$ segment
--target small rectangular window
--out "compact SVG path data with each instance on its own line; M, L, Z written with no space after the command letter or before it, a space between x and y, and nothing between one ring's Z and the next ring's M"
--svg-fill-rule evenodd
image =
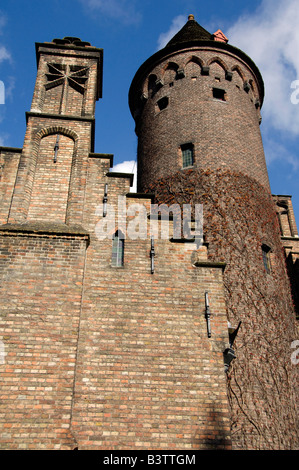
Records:
M213 88L213 98L218 100L225 101L226 101L226 95L225 90L217 88Z
M114 235L113 237L112 246L112 266L115 267L120 267L124 265L124 237L121 231L117 231Z
M262 252L264 267L267 273L270 274L271 270L270 257L270 251L271 251L269 247L265 245L263 245L262 248Z
M169 103L169 99L168 97L164 97L162 98L157 102L158 110L159 111L161 111L167 108Z
M182 164L183 168L193 166L194 162L194 148L193 144L189 143L191 144L186 144L181 146L182 156Z

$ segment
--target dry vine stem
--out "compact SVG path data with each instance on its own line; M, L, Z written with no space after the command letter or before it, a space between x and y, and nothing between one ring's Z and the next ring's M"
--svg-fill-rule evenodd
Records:
M233 448L266 449L294 448L297 439L296 406L295 388L297 370L291 363L291 343L296 337L295 315L285 265L285 255L281 244L279 227L272 197L259 183L249 177L226 170L201 170L189 169L159 180L146 189L156 195L155 203L162 204L203 204L204 226L204 236L208 246L208 256L213 261L225 261L227 265L224 274L228 319L234 326L241 320L242 326L235 344L236 357L227 376L228 395L232 416L231 424L233 444ZM265 243L271 248L271 273L267 274L263 264L261 247Z

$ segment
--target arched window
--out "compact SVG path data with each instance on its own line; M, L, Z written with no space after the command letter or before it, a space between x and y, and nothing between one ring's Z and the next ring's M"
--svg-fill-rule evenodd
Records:
M72 168L74 159L75 147L75 142L71 136L59 132L49 134L42 137L37 148L37 155L36 164L34 168L34 177L32 180L32 185L30 203L27 216L28 220L49 220L57 222L66 223L66 221L69 205L69 190L71 182Z
M150 75L148 82L148 92L149 96L153 96L156 90L156 86L157 76L155 75Z
M123 233L119 230L117 230L113 237L112 244L112 266L115 267L119 267L123 266L124 262L124 237Z
M177 64L170 62L167 67L164 73L163 80L164 84L167 85L173 84L176 78L178 68L179 68Z

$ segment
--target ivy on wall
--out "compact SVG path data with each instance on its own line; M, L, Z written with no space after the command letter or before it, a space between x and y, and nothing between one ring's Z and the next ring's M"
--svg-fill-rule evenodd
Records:
M295 315L286 268L285 256L280 237L279 226L271 194L255 180L244 175L227 170L211 170L189 169L158 180L147 188L148 192L155 193L155 204L191 204L193 208L197 202L203 204L204 227L205 241L208 245L208 257L213 261L225 261L224 281L228 319L234 327L242 320L242 326L238 334L234 347L237 357L232 364L227 375L228 394L232 419L231 424L233 444L234 448L265 449L295 448L298 443L298 434L296 420L296 379L297 369L291 362L291 344L296 338ZM267 245L270 249L271 272L267 273L264 266L262 254L262 245Z

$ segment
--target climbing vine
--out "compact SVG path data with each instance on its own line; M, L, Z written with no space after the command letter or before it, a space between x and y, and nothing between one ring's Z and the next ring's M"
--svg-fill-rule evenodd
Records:
M205 242L208 244L208 257L214 261L226 261L224 280L228 320L235 326L242 320L242 325L234 346L237 357L233 362L227 375L228 397L231 409L231 429L234 448L261 449L293 449L298 445L295 390L297 370L291 362L291 343L296 337L295 315L285 263L285 256L281 243L278 223L271 194L256 181L244 175L228 171L196 170L190 169L159 180L146 189L155 195L155 204L191 204L193 208L196 203L203 204ZM267 273L263 264L262 249L264 243L270 248L271 273Z

